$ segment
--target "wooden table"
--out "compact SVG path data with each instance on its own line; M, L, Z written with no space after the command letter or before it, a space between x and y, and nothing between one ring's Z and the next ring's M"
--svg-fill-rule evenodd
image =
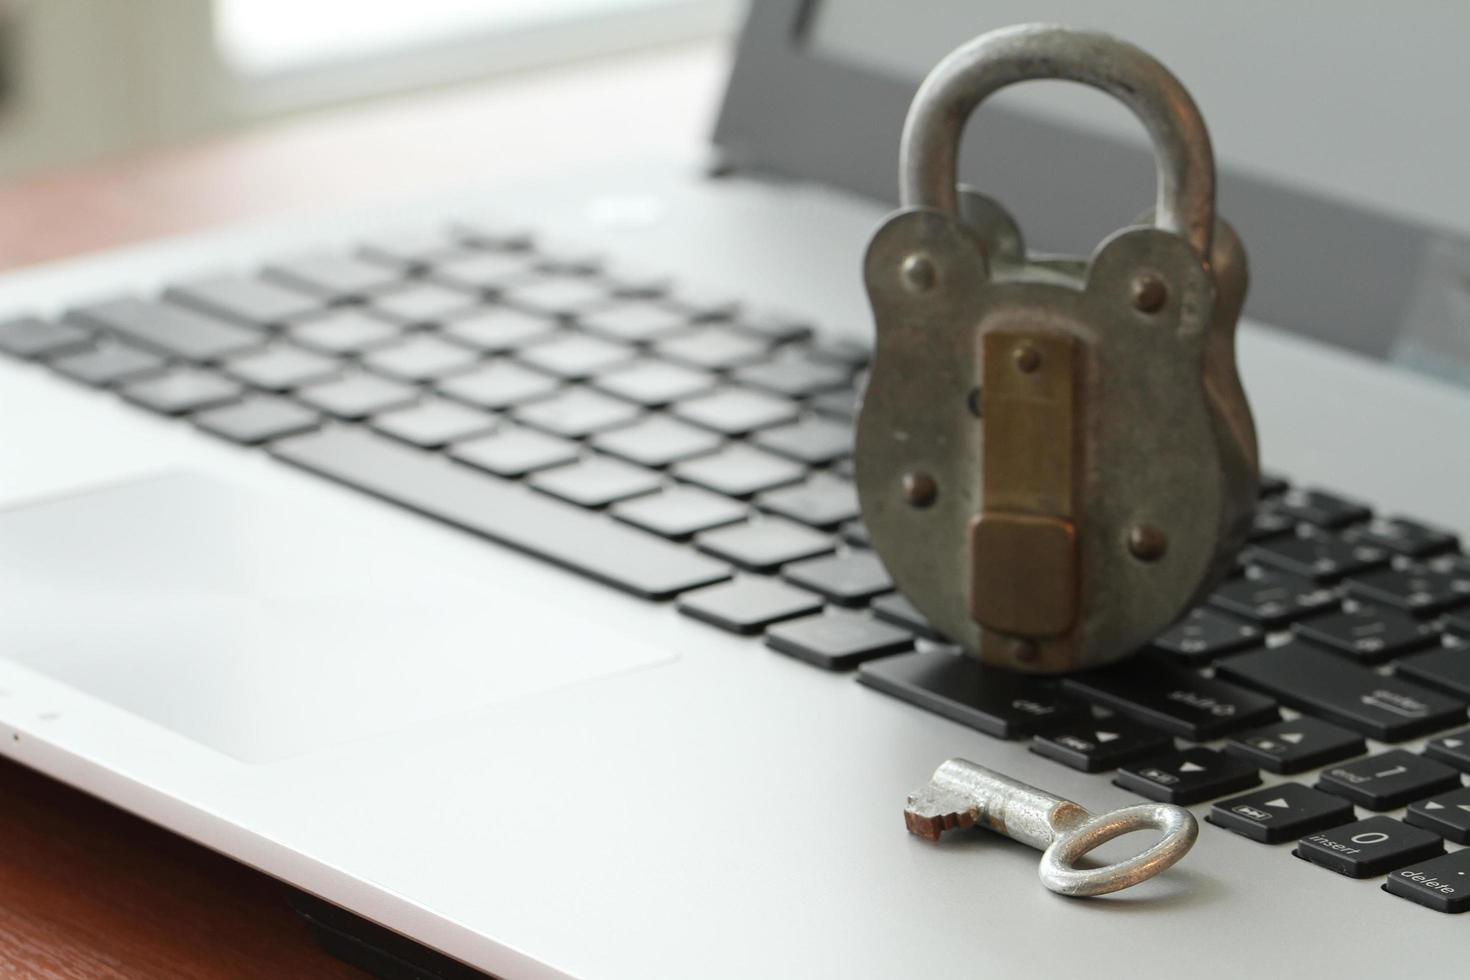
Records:
M725 66L722 52L712 45L696 45L524 75L481 86L323 116L77 172L44 176L0 188L0 268L13 268L163 235L309 206L356 203L433 187L510 179L539 172L549 160L596 161L590 156L688 150L708 124ZM0 978L198 980L365 978L319 950L284 902L278 882L63 785L0 758Z

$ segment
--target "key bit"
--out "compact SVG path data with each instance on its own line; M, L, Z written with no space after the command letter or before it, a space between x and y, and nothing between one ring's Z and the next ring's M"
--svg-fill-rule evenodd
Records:
M908 832L935 842L946 831L980 825L1043 851L1039 874L1044 886L1061 894L1077 897L1099 895L1130 887L1172 866L1191 849L1199 831L1193 815L1181 807L1161 804L1141 805L1095 815L1079 805L966 760L955 758L942 763L925 786L909 795L904 813ZM1163 838L1149 848L1123 861L1097 868L1078 869L1075 862L1095 848L1123 834L1150 829L1163 831Z
M955 829L968 829L976 823L977 810L972 799L947 789L937 788L931 784L909 795L904 813L906 825L909 832L937 843L944 831Z

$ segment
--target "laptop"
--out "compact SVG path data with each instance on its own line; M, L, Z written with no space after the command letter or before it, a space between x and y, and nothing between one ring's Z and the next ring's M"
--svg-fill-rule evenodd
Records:
M4 754L289 883L333 947L387 975L539 978L928 977L1149 974L1379 976L1405 966L1450 973L1462 956L1470 838L1470 601L1466 261L1470 249L1456 65L1467 16L1446 6L1406 20L1365 3L1317 17L1263 2L1207 10L1168 3L760 1L749 12L714 137L718 167L665 164L563 176L400 208L209 234L6 276L0 284L0 744ZM1220 209L1247 241L1255 280L1239 347L1268 470L1252 542L1233 578L1125 666L1061 679L994 673L963 659L892 589L866 541L852 491L849 435L872 331L857 269L866 238L895 198L897 137L907 102L928 64L987 28L1042 17L1112 30L1155 52L1191 86L1213 128L1222 171ZM951 756L962 756L1099 811L1152 799L1186 804L1203 821L1197 847L1175 868L1122 894L1070 901L1040 887L1035 850L978 829L930 843L904 833L904 798ZM1035 247L1084 252L1152 200L1148 147L1114 106L1041 84L980 110L967 132L966 179L1012 206ZM638 222L592 222L587 202L608 194L651 203ZM1137 849L1127 837L1097 853L1102 861Z

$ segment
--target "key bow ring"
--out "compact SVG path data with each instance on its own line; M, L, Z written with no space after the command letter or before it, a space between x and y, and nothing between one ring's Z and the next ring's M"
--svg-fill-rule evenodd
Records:
M945 830L979 825L1044 851L1038 874L1046 888L1066 896L1085 897L1111 893L1145 881L1175 864L1191 849L1198 835L1198 824L1189 810L1169 804L1146 804L1095 814L1080 805L1045 792L967 760L955 758L941 764L927 785L909 796L904 814L909 832L936 842ZM1159 830L1163 836L1156 844L1122 861L1094 868L1079 868L1076 863L1090 851L1122 835L1143 830Z

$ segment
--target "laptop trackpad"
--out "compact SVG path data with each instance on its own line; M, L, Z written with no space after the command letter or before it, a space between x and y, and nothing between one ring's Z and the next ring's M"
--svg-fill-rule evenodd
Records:
M265 762L592 678L672 660L673 655L581 620L523 590L492 586L436 567L420 550L384 545L378 522L259 493L195 474L174 474L0 513L0 655L246 762Z

